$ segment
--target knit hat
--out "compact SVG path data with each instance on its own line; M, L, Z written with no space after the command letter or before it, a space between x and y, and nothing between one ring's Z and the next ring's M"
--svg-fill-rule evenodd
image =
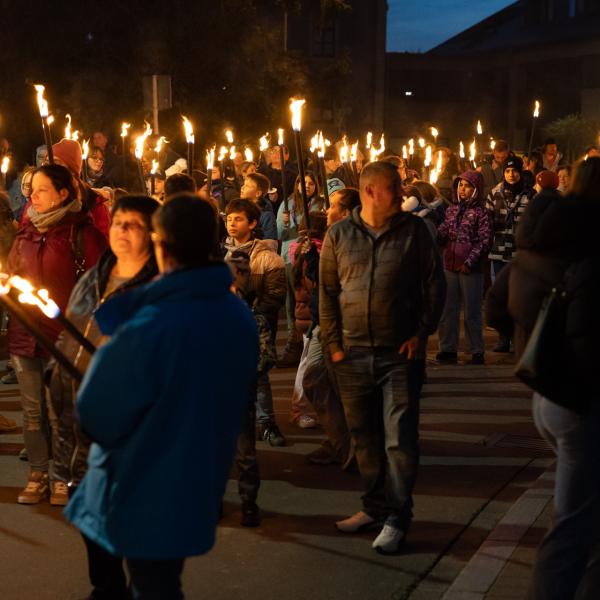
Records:
M83 161L81 147L77 141L64 138L52 146L55 160L56 159L70 170L75 175L79 178L82 168Z
M536 182L540 187L542 189L552 189L556 190L559 184L559 180L558 175L554 172L549 170L545 170L538 173L536 177Z
M335 177L327 180L327 184L328 194L331 195L335 192L342 189L346 187L344 183L341 179Z
M521 158L517 156L509 156L503 165L503 173L507 168L512 168L516 170L521 174L523 170L523 162Z

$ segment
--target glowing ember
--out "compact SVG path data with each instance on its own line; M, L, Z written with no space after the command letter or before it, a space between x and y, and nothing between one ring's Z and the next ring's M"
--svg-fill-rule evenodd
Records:
M292 115L292 127L294 131L301 131L301 115L302 107L305 105L306 101L305 99L292 99L290 102L290 107Z

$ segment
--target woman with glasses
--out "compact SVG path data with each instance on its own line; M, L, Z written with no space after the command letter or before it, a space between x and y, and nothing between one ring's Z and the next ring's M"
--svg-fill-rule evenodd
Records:
M125 195L116 201L112 209L109 236L109 247L95 266L82 276L72 291L67 309L67 316L84 335L96 345L101 344L102 336L94 317L96 310L108 299L139 285L149 282L158 272L150 235L152 228L152 215L159 206L157 201L149 197ZM57 418L57 435L53 436L53 477L65 491L72 495L86 473L90 441L78 427L74 407L79 385L57 364L52 371L50 390L51 401ZM118 599L129 598L121 559L113 556L84 536L88 557L90 578L94 591L90 597ZM83 372L87 370L91 357L71 336L62 334L57 344L71 361ZM62 497L62 503L66 504L67 494Z
M104 151L99 147L95 146L90 149L89 155L86 161L86 167L84 173L84 177L87 184L93 188L111 187L115 187L114 182L112 182L105 172L105 156Z

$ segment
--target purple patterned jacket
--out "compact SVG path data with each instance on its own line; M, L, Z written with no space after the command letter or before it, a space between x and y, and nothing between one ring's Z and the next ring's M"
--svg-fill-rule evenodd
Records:
M463 264L471 271L481 271L482 263L493 241L493 230L489 213L485 207L485 199L483 193L484 185L483 178L479 172L473 171L466 171L453 181L453 195L455 202L447 208L444 222L438 227L438 242L443 251L444 269L451 271L458 271ZM458 201L457 192L458 183L463 178L475 187L475 195L467 201Z

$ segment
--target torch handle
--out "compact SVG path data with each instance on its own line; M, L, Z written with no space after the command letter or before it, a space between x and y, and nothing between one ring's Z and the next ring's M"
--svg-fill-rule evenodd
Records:
M138 173L141 186L141 193L145 195L147 195L147 191L144 177L143 173L143 169L141 159L137 159L138 169Z
M82 382L83 376L80 370L75 367L62 351L59 350L52 341L39 327L22 306L8 295L0 295L0 303L16 318L20 321L23 326L36 340L44 349L56 359L57 363L63 367L69 374L74 379L78 382Z
M210 199L212 196L212 168L208 169L207 170L207 183L206 181L207 187L207 192Z
M54 158L50 128L48 124L47 117L42 118L42 122L43 128L44 138L47 149L48 162L53 165L54 161Z
M324 157L322 157L317 159L321 173L321 177L323 184L323 191L325 202L326 209L330 207L329 193L327 183L326 169L325 164Z
M535 118L533 118L528 148L528 152L527 154L528 162L531 158L531 156L533 144L535 125Z
M95 345L77 329L77 327L61 312L56 318L57 320L64 328L89 354L93 355L97 349Z
M279 145L280 162L281 172L281 187L283 198L285 212L289 212L288 201L287 181L285 174L285 157L283 145Z
M305 176L300 131L294 130L296 151L297 157L303 205L305 218L305 224L307 229L310 229L310 224L309 205L306 188Z

